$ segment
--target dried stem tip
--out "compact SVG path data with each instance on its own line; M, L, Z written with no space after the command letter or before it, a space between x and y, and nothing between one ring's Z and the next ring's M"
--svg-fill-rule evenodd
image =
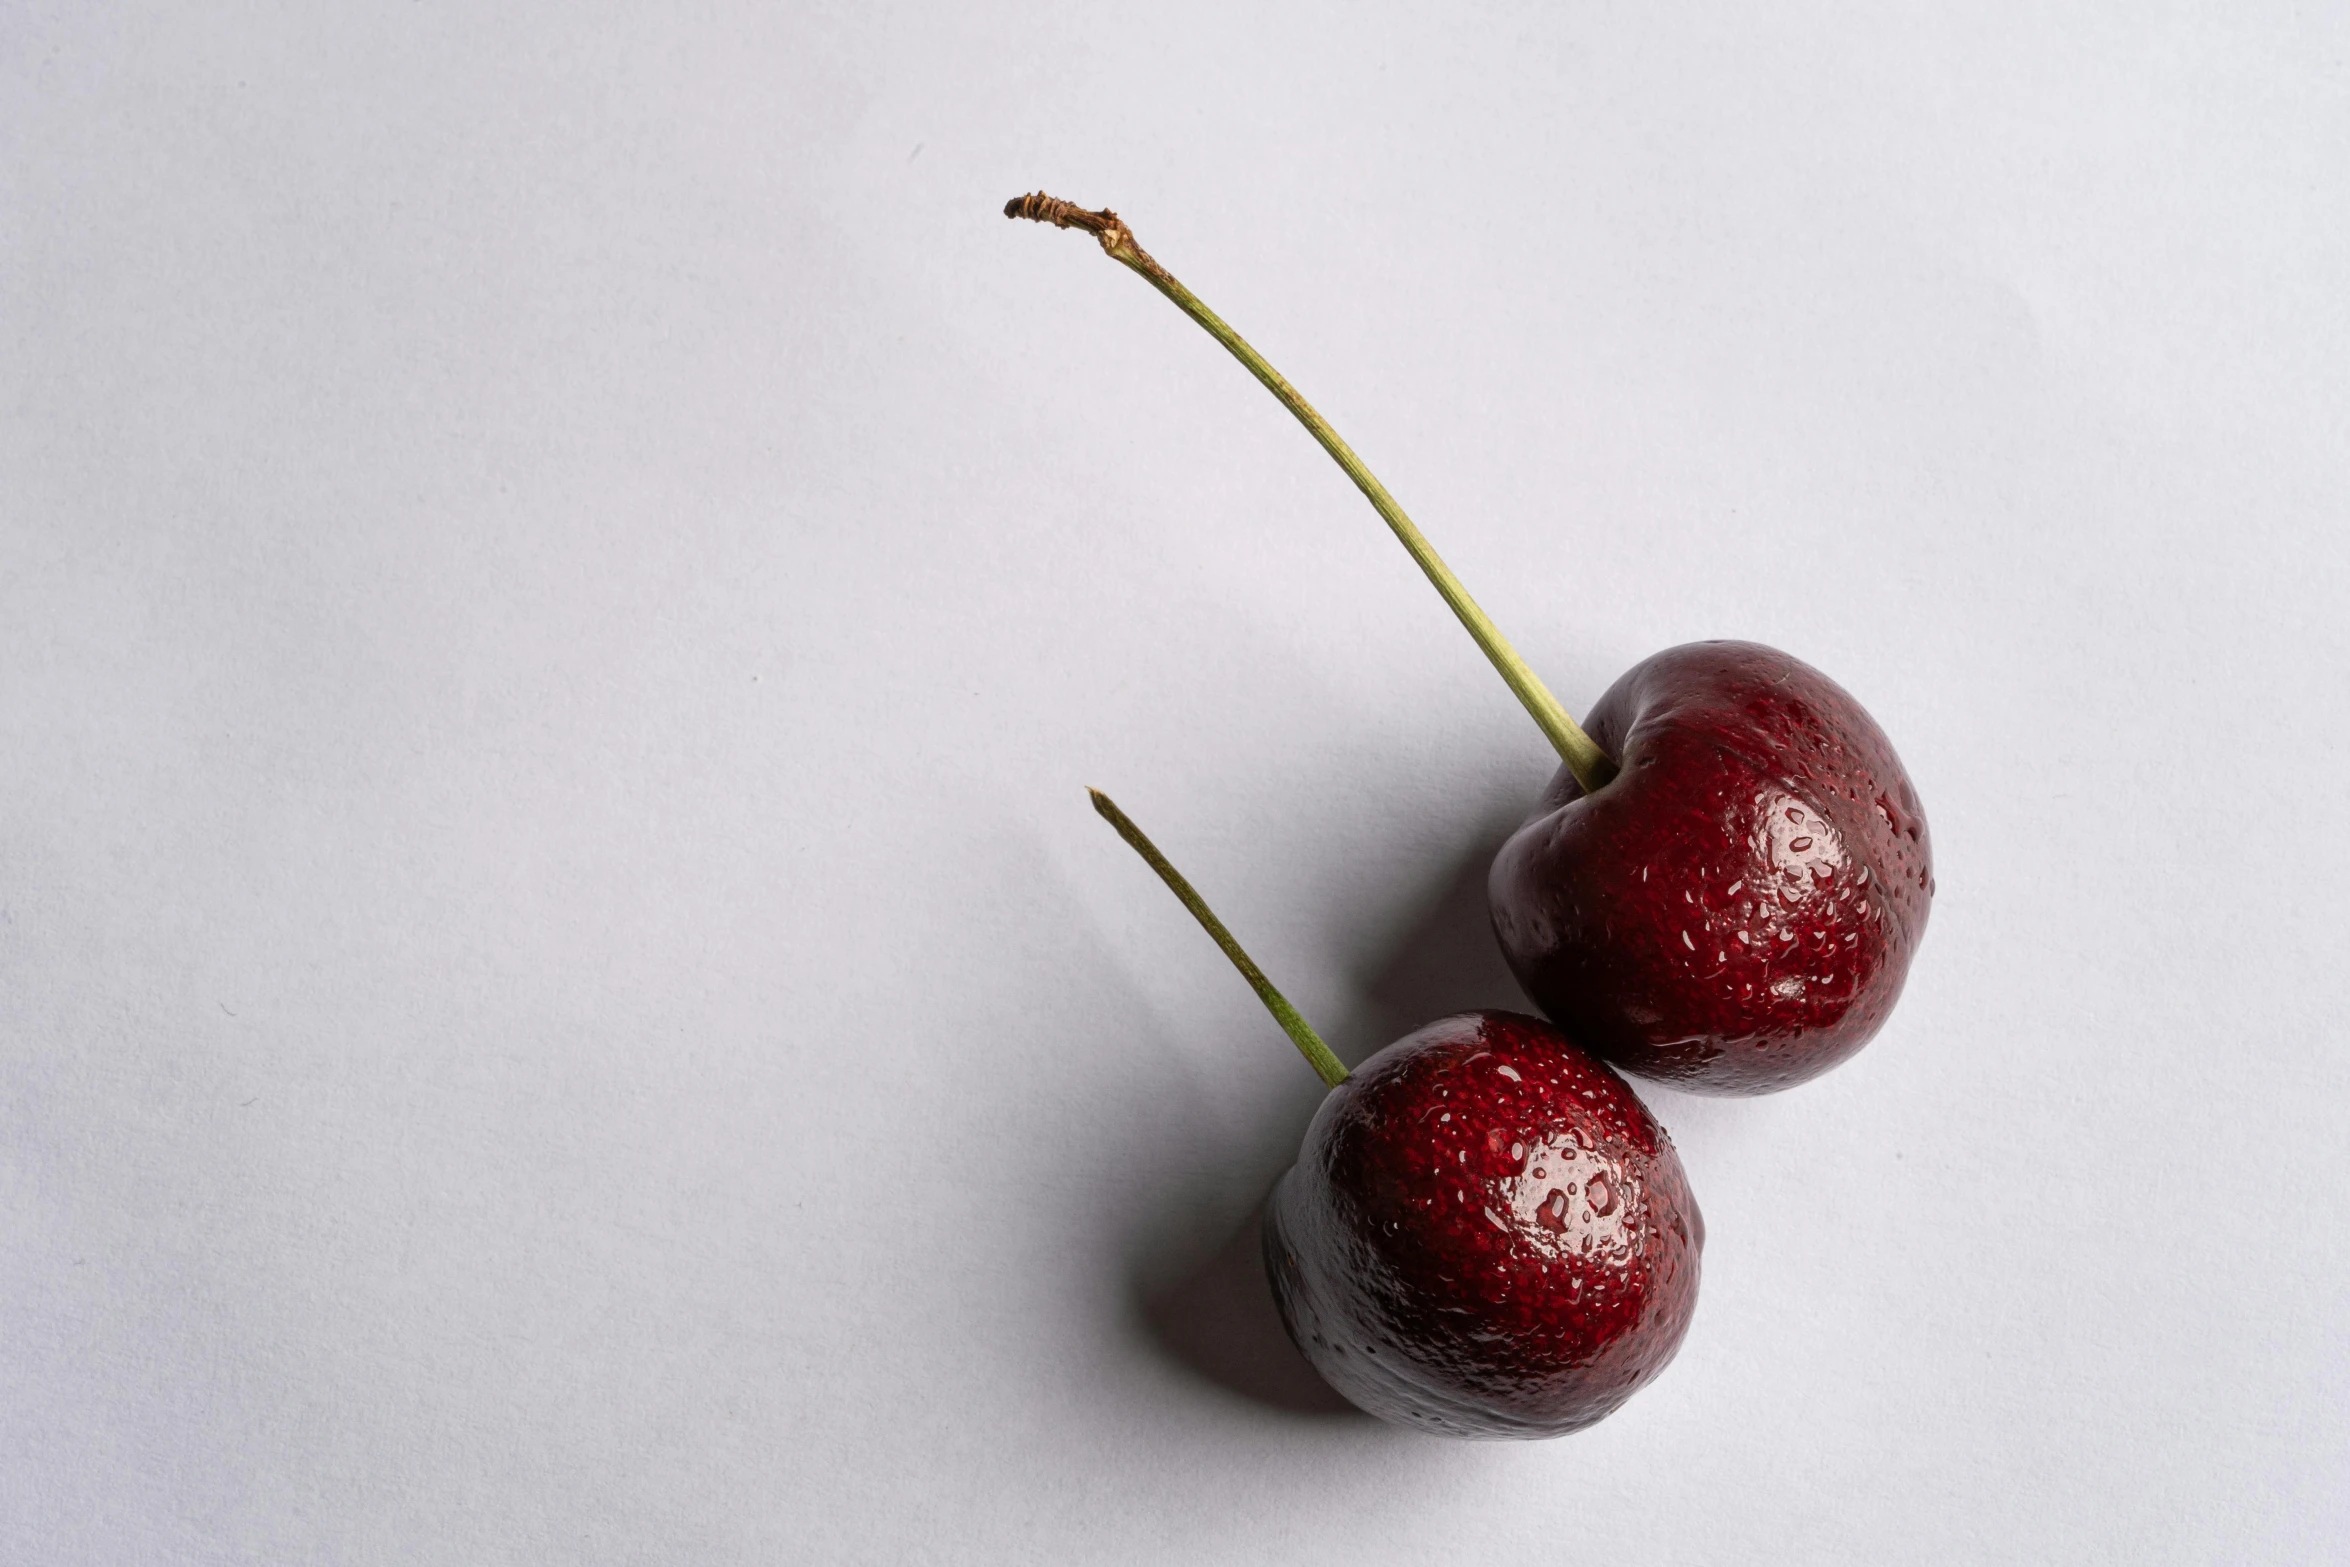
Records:
M1007 218L1030 220L1093 234L1106 253L1151 277L1165 277L1163 270L1141 249L1127 225L1110 209L1088 210L1072 202L1038 191L1008 201L1004 209Z
M1095 211L1084 209L1071 202L1038 191L1010 200L1003 209L1007 218L1046 222L1062 228L1075 228L1098 235L1113 231L1125 231L1125 226L1113 211L1106 209Z

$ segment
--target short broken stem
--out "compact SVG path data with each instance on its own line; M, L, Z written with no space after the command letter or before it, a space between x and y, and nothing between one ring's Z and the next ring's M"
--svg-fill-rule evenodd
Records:
M1111 799L1098 790L1088 789L1095 809L1124 839L1146 861L1232 962L1304 1057L1329 1087L1335 1088L1348 1081L1348 1071L1311 1026L1267 978L1187 880Z
M1587 793L1595 791L1616 774L1615 764L1567 712L1477 604L1396 501L1328 422L1245 340L1136 243L1132 232L1114 211L1085 209L1038 191L1008 202L1004 214L1093 234L1106 254L1140 275L1218 341L1290 411L1359 488L1416 561L1544 733Z

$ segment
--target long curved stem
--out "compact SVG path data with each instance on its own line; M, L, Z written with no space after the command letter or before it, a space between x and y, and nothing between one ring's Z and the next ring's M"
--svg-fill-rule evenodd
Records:
M1131 230L1109 209L1095 211L1037 192L1008 202L1004 214L1091 233L1107 254L1144 278L1236 357L1310 433L1370 501L1488 657L1587 792L1593 792L1615 775L1615 764L1567 712L1476 603L1397 502L1337 432L1262 355L1136 243Z
M1267 978L1187 880L1111 799L1098 790L1088 789L1095 809L1122 837L1145 860L1233 963L1304 1057L1329 1087L1336 1088L1348 1080L1349 1073L1312 1027Z

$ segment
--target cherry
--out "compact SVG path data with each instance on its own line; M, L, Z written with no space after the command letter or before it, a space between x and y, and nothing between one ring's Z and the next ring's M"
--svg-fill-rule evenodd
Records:
M1488 881L1493 922L1506 958L1529 996L1578 1040L1623 1068L1708 1093L1758 1093L1785 1087L1829 1069L1866 1044L1896 1000L1927 915L1933 880L1923 814L1889 742L1855 701L1823 675L1785 654L1750 643L1711 641L1654 654L1619 679L1592 711L1591 734L1625 765L1615 780L1590 793L1563 767L1533 815L1498 852Z
M1322 416L1253 348L1142 249L1114 211L1089 211L1039 192L1007 203L1006 215L1085 231L1221 342L1308 430L1370 500L1553 744L1564 764L1534 814L1498 855L1488 884L1495 935L1527 993L1582 1044L1620 1067L1702 1092L1757 1093L1790 1086L1845 1060L1875 1034L1897 999L1927 921L1934 880L1923 811L1890 743L1853 697L1788 654L1747 643L1700 643L1656 653L1619 679L1594 710L1591 732L1578 725L1482 611L1395 500Z
M1096 790L1094 806L1152 866L1232 960L1331 1089L1308 1128L1298 1160L1274 1188L1263 1231L1268 1278L1290 1339L1330 1385L1369 1414L1458 1437L1543 1437L1574 1431L1605 1417L1664 1369L1682 1342L1695 1305L1705 1227L1671 1142L1624 1080L1543 1020L1506 1012L1471 1012L1441 1019L1382 1049L1351 1074L1258 969L1187 882L1114 803Z

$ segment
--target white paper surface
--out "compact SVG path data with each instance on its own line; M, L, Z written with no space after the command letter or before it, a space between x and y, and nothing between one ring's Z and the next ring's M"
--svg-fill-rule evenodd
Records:
M11 6L0 52L0 1558L18 1562L2301 1562L2350 1554L2350 1164L2344 1127L2350 691L2350 16L2325 5L1643 7L777 7ZM1846 683L1897 739L1932 818L1941 893L1908 996L1875 1046L1820 1083L1757 1102L1656 1093L1710 1221L1698 1320L1670 1373L1602 1427L1547 1445L1452 1445L1329 1411L1262 1342L1265 1308L1237 1234L1295 1146L1318 1086L1214 951L1085 805L1085 784L1117 793L1350 1060L1444 1010L1516 1001L1482 926L1483 862L1547 775L1546 747L1358 495L1233 362L1089 242L996 215L1032 187L1109 206L1334 418L1574 711L1650 650L1705 635L1776 643Z

